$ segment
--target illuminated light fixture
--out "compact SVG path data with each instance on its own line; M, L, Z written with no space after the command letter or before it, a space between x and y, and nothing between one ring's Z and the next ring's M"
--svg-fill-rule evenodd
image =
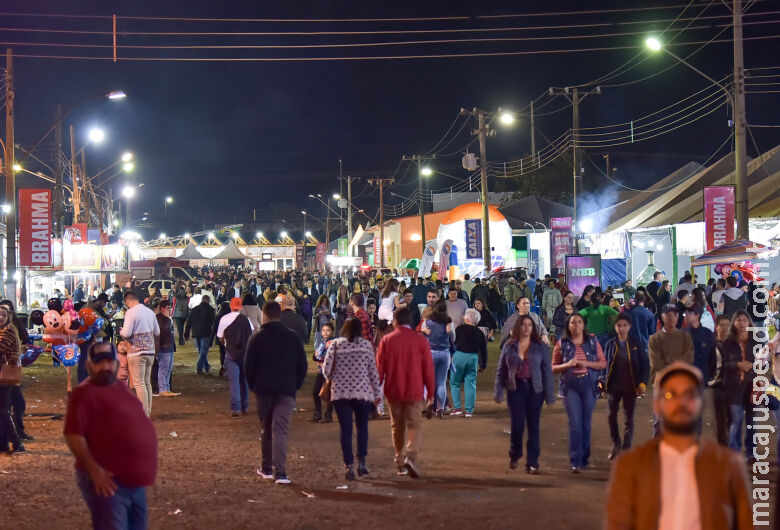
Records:
M412 233L414 234L411 234L410 239L413 241L419 241L422 239L420 234L416 233Z
M121 159L122 162L130 162L133 158L133 154L130 152L126 152L122 154Z
M305 236L310 238L311 236L312 238L312 233L309 231L308 230L305 234Z
M132 198L135 194L135 188L129 186L125 186L122 191L122 193L123 197L128 198Z
M190 238L190 234L189 233L185 233L184 236L185 239L189 239Z
M103 141L105 137L105 134L103 130L99 128L94 128L89 131L88 137L90 141L94 143L99 143Z
M340 194L336 193L334 193L333 196L334 199L338 200L342 199L341 198Z
M662 45L659 39L655 37L648 37L645 41L646 47L652 51L659 51L662 49Z
M114 90L116 91L111 91L107 96L108 99L113 100L121 100L126 98L127 97L125 92L120 90Z
M644 242L640 241L636 241L635 244L636 247L642 249L645 247L645 246Z
M112 224L116 227L120 224L118 219L114 219Z
M235 240L237 240L239 236L240 235L236 232L232 232L231 237Z
M500 116L500 120L502 124L509 125L514 123L515 119L514 115L508 112L502 112Z
M215 236L214 232L209 232L207 236L209 240L210 239L214 239L215 237Z
M660 251L663 250L664 247L663 246L661 243L659 243L656 245L656 249Z
M134 163L129 161L127 162L125 162L122 167L123 171L128 172L130 172L134 170Z
M161 233L159 237L161 239L166 239L166 235L165 233Z
M8 214L6 213L10 213L11 209L10 205L6 204L2 204L2 212Z
M428 176L432 175L433 171L430 167L426 166L421 169L420 172L423 176Z
M22 167L20 164L16 163L14 163L12 167L13 167L14 172L17 172L22 171Z
M580 220L579 227L581 232L586 233L590 233L593 229L593 221L590 219L585 219L581 221Z
M263 236L263 233L261 232L257 232L255 235L256 239L260 240Z
M389 239L385 239L383 243L385 245L383 246L388 246L392 244L392 241Z
M169 196L167 198L166 196L165 202L169 204L173 202L173 198Z
M282 231L280 234L281 239L286 239L288 237L288 233L286 231Z

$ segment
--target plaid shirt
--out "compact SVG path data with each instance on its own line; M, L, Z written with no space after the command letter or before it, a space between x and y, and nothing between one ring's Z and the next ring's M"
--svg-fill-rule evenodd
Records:
M355 317L361 322L363 339L364 338L373 344L374 326L367 312L363 309L359 308L355 314Z

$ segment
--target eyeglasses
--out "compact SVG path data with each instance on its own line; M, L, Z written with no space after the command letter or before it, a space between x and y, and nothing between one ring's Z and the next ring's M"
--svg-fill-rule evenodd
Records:
M689 401L693 401L699 398L700 394L698 390L694 389L689 389L679 394L675 392L668 391L663 394L663 398L665 401L682 400Z

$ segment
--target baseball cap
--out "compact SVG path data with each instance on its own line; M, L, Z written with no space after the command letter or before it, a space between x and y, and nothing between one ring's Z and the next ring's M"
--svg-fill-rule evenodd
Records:
M116 349L113 343L95 342L89 347L88 354L89 360L93 363L99 363L105 360L117 360ZM107 344L110 347L107 352L105 347ZM100 351L95 351L100 348Z
M676 304L668 303L662 307L661 314L664 314L670 312L678 312L678 309Z
M701 371L693 365L683 361L674 361L657 373L654 385L654 392L657 394L665 380L672 375L679 374L687 374L697 381L698 386L701 387L703 383L703 377Z
M242 308L243 306L242 301L239 297L235 297L230 300L230 306L231 310L238 310Z

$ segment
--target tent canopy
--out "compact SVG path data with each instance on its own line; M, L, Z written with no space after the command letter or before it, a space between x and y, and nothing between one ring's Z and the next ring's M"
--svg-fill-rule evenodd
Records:
M499 211L503 214L509 223L510 227L520 229L524 228L526 222L532 225L539 223L549 228L551 217L571 217L573 214L573 208L535 195L532 195L510 202L503 206L499 207Z
M691 266L698 266L724 264L738 261L751 260L757 259L759 253L770 251L770 247L742 239L738 239L719 246L706 253L691 260Z
M178 257L180 259L206 259L197 249L190 241L187 245L183 251Z
M246 259L247 256L240 250L232 239L227 242L227 243L222 251L212 259Z

